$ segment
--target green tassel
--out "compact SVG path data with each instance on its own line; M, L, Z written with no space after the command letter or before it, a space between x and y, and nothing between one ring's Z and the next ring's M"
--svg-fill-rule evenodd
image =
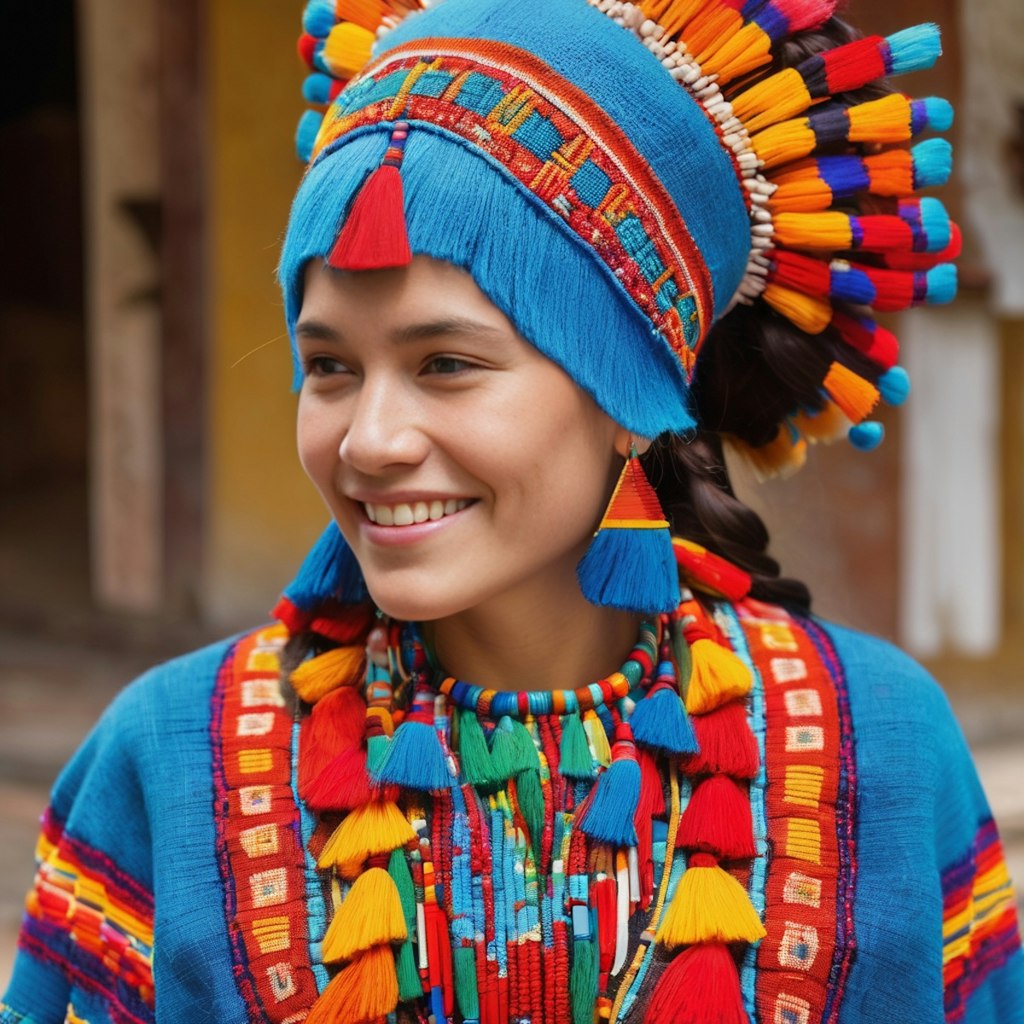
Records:
M397 888L409 937L399 948L396 963L400 1001L408 1001L422 997L422 987L411 937L416 934L416 912L415 889L404 851L400 848L392 851L387 870Z
M539 768L539 758L532 738L524 725L508 716L501 716L492 736L491 757L495 780L502 781L509 779L521 772Z
M592 780L596 775L593 757L582 721L578 711L562 718L562 734L560 746L559 771L563 777L578 780Z
M580 939L573 942L573 959L569 984L573 1024L593 1024L598 988L598 953L595 942L590 939Z
M387 752L389 740L387 736L382 734L367 737L367 773L374 778Z
M396 960L396 969L399 991L399 1001L404 1002L414 1001L421 998L423 994L421 981L417 967L416 959L411 940L407 940L400 946Z
M461 946L453 951L453 968L456 999L463 1019L474 1020L479 1018L479 999L474 948Z
M518 773L515 779L516 795L519 809L527 825L535 860L540 860L541 844L546 817L542 783L538 769Z
M461 709L458 717L459 737L459 759L462 778L464 782L479 787L488 787L496 783L492 758L483 729L475 711L468 709Z
M672 624L671 636L681 696L685 696L692 672L692 659L689 646L684 635L684 625L682 620L674 620Z

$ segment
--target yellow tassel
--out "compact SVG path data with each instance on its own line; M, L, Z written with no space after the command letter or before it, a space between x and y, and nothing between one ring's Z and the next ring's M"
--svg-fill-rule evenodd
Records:
M718 85L724 85L754 71L771 61L771 39L755 22L749 22L700 66L706 75L717 75Z
M610 747L604 726L596 713L591 709L586 712L583 717L583 723L595 757L599 764L608 767L612 760Z
M852 237L849 215L838 211L823 211L811 213L781 213L772 220L776 245L798 249L841 250L851 247Z
M816 138L806 118L797 118L768 127L751 138L751 145L763 165L762 169L767 170L793 160L805 157L812 153L816 145Z
M329 963L352 959L358 954L378 945L404 941L408 934L399 894L394 882L386 870L375 866L359 875L334 917L323 941L323 961Z
M762 80L731 100L733 112L744 124L752 134L779 122L802 114L811 104L812 100L802 76L795 68L787 68Z
M337 867L344 877L353 877L367 858L377 854L387 854L415 839L415 834L405 817L394 802L374 800L357 808L346 816L325 845L318 860L318 866L323 869Z
M397 1008L399 993L394 957L390 945L380 945L363 953L337 974L317 1000L305 1020L306 1024L373 1024Z
M838 362L833 361L822 385L835 403L852 423L860 423L872 412L878 403L880 396L877 387Z
M372 46L375 38L374 34L361 26L350 22L343 22L333 27L326 40L321 54L321 58L333 74L341 78L350 78L368 64L371 58Z
M848 137L850 142L893 143L907 141L912 137L911 128L911 113L910 100L901 94L894 93L872 101L849 108L848 115L850 126Z
M828 301L819 297L808 296L789 288L775 284L768 284L761 296L769 305L800 328L810 334L820 334L832 320L832 307Z
M692 666L690 679L686 690L685 701L686 710L691 714L703 714L711 711L733 699L746 696L752 688L752 679L749 669L732 651L710 639L701 638L694 641L690 646Z
M793 417L794 426L810 441L828 443L846 437L852 423L833 402L827 402L821 411L813 415L801 412Z
M807 442L803 437L793 437L784 424L778 431L775 439L767 444L757 447L749 445L737 438L731 437L726 439L729 447L747 463L758 483L762 483L774 478L785 479L801 469L806 462Z
M656 941L670 947L711 942L754 942L767 935L764 927L745 890L739 882L718 865L698 866L691 863L680 879L676 891L656 932ZM701 856L694 854L690 859L695 860Z
M302 700L310 704L315 703L328 693L340 686L357 684L363 680L364 647L348 646L331 649L300 664L289 676L291 685Z

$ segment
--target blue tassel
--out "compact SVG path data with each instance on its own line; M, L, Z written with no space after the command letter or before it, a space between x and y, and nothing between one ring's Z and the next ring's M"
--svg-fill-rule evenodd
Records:
M933 23L925 23L896 32L886 38L889 49L889 73L895 75L929 68L933 66L941 54L941 35L938 26Z
M818 172L831 191L834 199L844 198L866 190L870 187L870 176L863 161L859 157L843 156L827 156L818 159Z
M875 421L865 421L850 428L848 432L848 438L852 446L862 451L871 451L878 447L884 439L884 425Z
M600 776L589 798L579 826L584 833L593 839L619 847L635 846L638 841L634 820L641 790L641 770L637 761L630 727L626 722L617 726L612 763Z
M852 267L832 266L830 270L830 294L832 298L838 299L861 305L871 305L876 297L876 289L866 274Z
M630 717L630 724L637 743L656 750L678 755L698 753L699 746L683 702L678 693L671 685L662 683L654 685L645 697L638 702Z
M927 287L926 302L933 304L945 304L951 302L957 293L957 270L954 264L946 264L940 264L927 272L926 279Z
M923 103L926 120L926 127L939 132L948 131L952 126L954 118L954 110L952 104L946 99L939 97L928 97L921 101Z
M910 380L908 374L902 367L893 366L878 378L877 384L882 400L890 406L897 407L904 403L910 392Z
M636 529L617 528L599 530L577 568L577 575L583 594L592 604L645 613L659 613L674 610L680 602L678 570L668 529Z
M314 73L309 75L304 79L302 87L302 95L307 102L318 104L326 104L330 102L330 90L332 86L332 80L329 76L319 73Z
M337 22L334 0L309 0L303 13L302 20L303 30L310 35L321 39L326 37Z
M913 166L913 181L915 190L928 187L946 185L952 170L952 147L948 140L940 138L932 138L919 143L913 147L911 151Z
M390 784L421 791L439 792L450 788L458 782L453 764L442 744L433 720L433 693L426 688L417 692L409 715L396 730L379 765L373 773L373 781L381 785Z
M368 595L358 563L336 525L331 522L306 557L295 578L284 591L284 596L294 605L304 611L314 610L325 599L334 599L347 603L354 603L365 600Z
M317 135L323 120L323 116L320 112L312 110L305 110L301 116L297 126L295 140L297 156L305 164L310 160Z
M933 197L925 197L920 200L919 207L921 222L921 227L925 236L925 246L924 251L932 253L940 252L948 246L951 238L951 226L949 216L942 202Z

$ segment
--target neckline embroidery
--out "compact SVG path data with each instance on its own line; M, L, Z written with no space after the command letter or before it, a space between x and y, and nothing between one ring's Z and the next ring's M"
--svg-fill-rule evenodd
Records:
M292 756L292 721L282 703L246 708L242 700L267 699L278 678L278 656L286 635L276 627L241 641L218 684L214 720L214 749L218 780L218 845L240 988L253 1018L281 1022L302 1020L327 978L319 964L322 925L331 914L305 919L306 906L324 895L319 882L307 869L298 825L300 808L291 784L273 783L270 794L260 793L260 772L224 771L227 764L257 766L270 735L286 740L288 765ZM852 944L850 909L855 865L852 840L853 760L847 720L839 708L839 743L829 747L835 719L823 724L830 767L840 778L841 809L832 813L846 822L829 827L824 799L817 809L790 806L782 819L767 818L766 794L788 804L786 765L771 755L750 786L758 856L742 877L758 910L765 912L768 937L758 948L750 947L741 966L744 1005L768 1018L800 1024L835 1019ZM770 647L771 637L788 631L799 639L808 674L825 707L842 705L845 698L840 669L822 632L806 621L791 619L781 610L748 602L738 607L738 617L723 609L717 617L738 654L746 658L746 643L768 690L757 684L750 700L750 720L763 746L766 738L783 737L787 728L772 709L758 717L774 685L780 693L810 688L805 681L780 682L770 659L782 656ZM809 865L824 894L816 906L791 900L795 892L806 898L808 890L793 889L792 870L783 878L781 861L774 856L769 864L763 854L768 848L783 849L782 821L795 814L817 820L823 836L839 828L839 864L822 857L822 865ZM621 1019L636 1008L638 990L645 998L657 972L664 967L662 955L641 958L629 992L620 984L609 1012ZM795 948L784 930L801 913L818 930L819 944L808 968L801 964L785 966L779 950ZM289 840L272 851L255 846L253 828L272 824L275 811ZM435 843L433 814L411 815L419 824L415 849ZM445 880L453 873L442 864L440 898L430 916L439 921L447 915ZM654 899L668 900L683 871L675 865ZM677 813L681 816L693 794L687 777L679 778ZM268 714L278 723L261 735L257 719L242 720L243 715ZM482 813L465 803L464 819L480 827ZM556 1015L566 1008L565 992L550 1009L559 1022L573 1018ZM606 876L614 890L622 867L613 861ZM453 808L465 786L450 789ZM672 793L668 790L667 827L671 827ZM480 996L503 1002L484 985ZM793 977L811 979L794 989ZM247 850L238 836L249 831ZM690 759L687 770L698 764L702 755ZM633 957L640 947L631 933ZM831 952L821 936L834 939ZM250 813L242 811L242 790ZM334 896L343 893L348 883L342 882ZM301 919L292 920L294 909L301 909ZM437 874L430 872L436 895ZM261 795L270 798L264 812ZM529 976L531 963L520 964ZM257 908L256 899L271 901ZM828 981L819 985L823 969ZM757 646L761 634L770 638ZM630 864L625 864L627 887Z

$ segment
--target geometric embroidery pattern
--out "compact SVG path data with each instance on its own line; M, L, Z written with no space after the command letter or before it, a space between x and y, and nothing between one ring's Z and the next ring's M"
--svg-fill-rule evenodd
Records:
M855 769L848 706L839 664L824 634L810 621L790 617L784 610L747 600L737 609L753 662L765 680L764 805L769 850L764 919L767 934L758 948L755 999L758 1019L779 1024L822 1024L835 1021L853 950L852 897L856 866L853 839L853 777Z
M364 77L343 92L325 117L313 150L320 154L337 139L360 128L400 120L452 135L505 171L586 244L676 354L688 374L693 367L697 348L713 318L713 296L708 268L664 186L622 131L593 100L531 54L504 43L437 39L398 46L364 71Z
M215 690L212 729L219 866L229 900L226 908L238 989L247 1008L247 1020L278 1023L302 1020L319 993L310 962L305 901L304 852L299 841L299 814L291 784L293 722L280 693L280 653L288 634L281 625L261 629L239 641L222 665Z
M955 1022L963 1019L969 997L991 972L1001 966L1018 949L1020 942L1016 910L1016 901L995 823L989 819L982 823L967 854L943 872L943 970L946 1021Z

